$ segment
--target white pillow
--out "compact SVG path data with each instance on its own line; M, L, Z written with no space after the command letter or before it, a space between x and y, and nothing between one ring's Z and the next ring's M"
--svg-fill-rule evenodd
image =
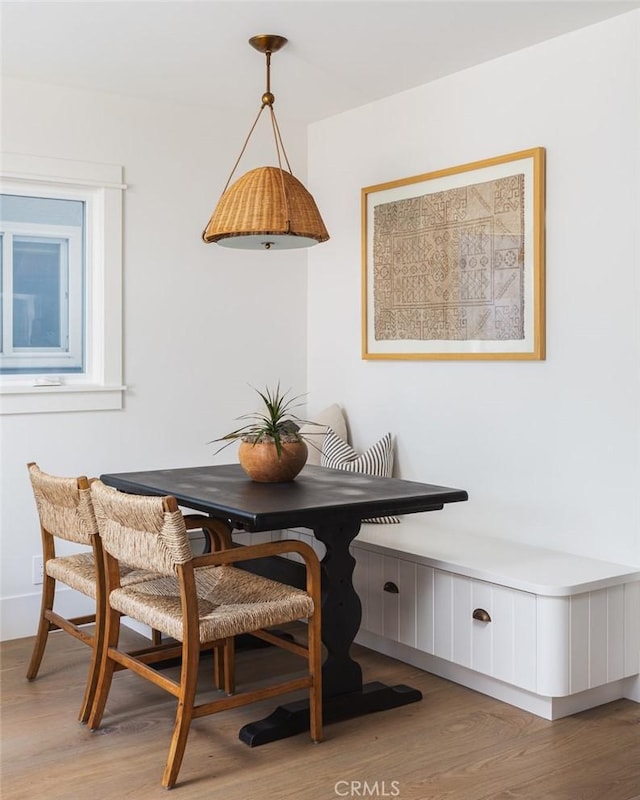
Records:
M321 466L383 477L392 477L394 455L393 450L392 435L388 433L362 454L357 453L349 444L338 436L333 430L329 429L326 434L322 451ZM397 517L382 517L373 519L364 520L364 522L387 524L401 522Z
M304 437L308 447L308 453L307 464L321 465L321 455L326 434L329 428L336 432L342 439L347 440L347 429L345 417L339 405L334 404L319 413L311 415L311 420L318 424L312 425L308 424L301 426L300 432Z

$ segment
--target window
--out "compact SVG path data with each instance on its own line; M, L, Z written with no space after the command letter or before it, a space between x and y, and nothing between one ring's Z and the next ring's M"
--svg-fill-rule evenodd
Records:
M122 407L121 364L121 283L122 169L118 166L4 154L0 204L0 368L2 413L104 409Z
M85 272L85 199L68 199L2 194L0 198L0 235L2 243L0 266L0 318L1 322L0 371L4 374L83 373L85 368L85 304L84 300Z

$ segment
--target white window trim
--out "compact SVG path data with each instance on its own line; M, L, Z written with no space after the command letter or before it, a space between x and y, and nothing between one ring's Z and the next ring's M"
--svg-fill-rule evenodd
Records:
M1 154L1 192L7 193L19 186L21 194L30 187L41 189L48 186L53 195L64 196L66 188L92 192L92 217L88 213L87 226L89 231L87 261L92 264L87 273L87 293L88 315L91 319L86 343L88 371L83 375L68 374L57 376L52 369L52 380L44 376L0 375L0 414L10 414L121 409L123 404L122 365L122 210L123 190L127 187L122 182L122 166L48 158L16 154Z

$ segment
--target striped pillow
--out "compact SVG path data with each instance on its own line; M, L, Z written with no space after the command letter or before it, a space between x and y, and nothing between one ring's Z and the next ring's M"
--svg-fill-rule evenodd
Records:
M322 451L321 466L383 477L392 477L394 455L391 434L387 433L384 437L362 454L358 454L350 445L338 436L332 429L328 428L323 445ZM362 520L365 522L383 524L397 523L401 521L396 517L380 517L372 519Z

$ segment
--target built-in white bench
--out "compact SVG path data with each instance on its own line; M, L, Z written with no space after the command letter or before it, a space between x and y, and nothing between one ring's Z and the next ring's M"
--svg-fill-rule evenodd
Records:
M622 697L640 700L640 569L489 537L438 530L432 514L405 516L399 525L364 524L351 549L356 560L353 582L362 602L362 623L356 642L552 720Z

